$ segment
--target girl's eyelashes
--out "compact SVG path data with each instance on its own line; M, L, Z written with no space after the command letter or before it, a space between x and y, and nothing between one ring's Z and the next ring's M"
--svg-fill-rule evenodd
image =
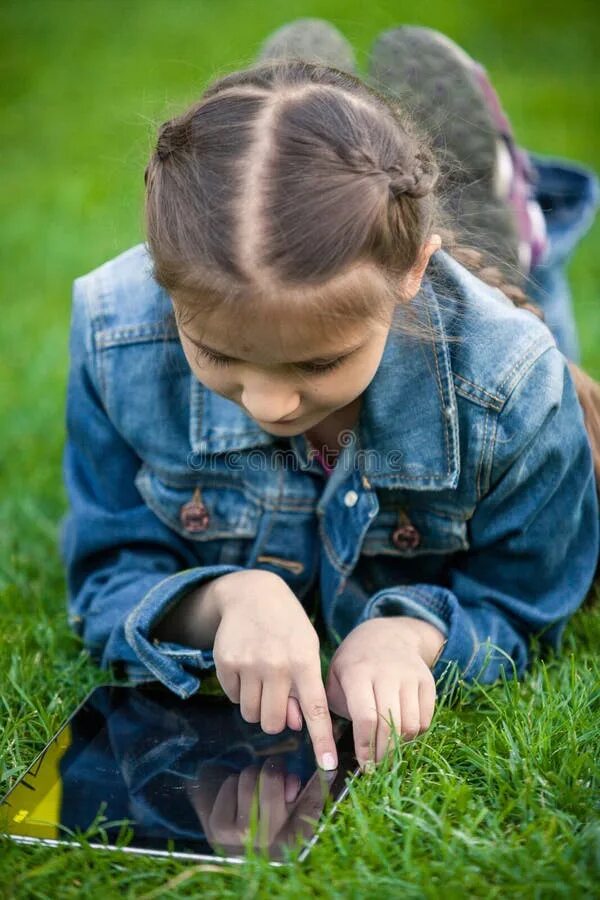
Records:
M225 366L229 365L229 360L225 357L215 355L201 347L197 346L196 348L198 353L215 365L218 366Z
M329 371L341 365L346 357L340 357L328 363L319 365L310 363L306 363L299 367L309 373L314 373L316 374Z
M319 365L310 363L306 363L297 367L311 374L317 374L329 371L334 369L340 365L346 357L340 357L328 363ZM197 346L198 352L206 359L216 366L220 366L225 367L229 365L231 361L226 357L218 356L214 354L202 347Z

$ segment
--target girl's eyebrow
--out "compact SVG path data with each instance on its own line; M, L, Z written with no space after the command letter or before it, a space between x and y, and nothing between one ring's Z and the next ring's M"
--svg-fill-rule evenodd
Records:
M344 349L342 353L327 357L314 357L300 360L289 364L294 365L310 363L318 364L333 361L350 354L362 346L362 341L352 346ZM220 356L232 360L236 360L236 358L223 353L210 347L202 342L196 340L192 338L184 331L180 328L182 332L188 340L197 347L217 356Z

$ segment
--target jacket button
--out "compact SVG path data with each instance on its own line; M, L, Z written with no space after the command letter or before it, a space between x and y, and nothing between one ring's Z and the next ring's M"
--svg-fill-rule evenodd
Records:
M199 532L204 530L208 527L210 520L209 512L202 500L200 489L197 485L191 500L182 505L180 512L180 520L186 530L193 532Z
M357 492L353 490L348 490L344 496L344 504L348 507L353 507L357 502L359 498Z
M405 511L401 509L398 514L399 523L392 533L391 538L392 543L399 549L406 550L414 549L420 544L421 536L419 532L410 520Z

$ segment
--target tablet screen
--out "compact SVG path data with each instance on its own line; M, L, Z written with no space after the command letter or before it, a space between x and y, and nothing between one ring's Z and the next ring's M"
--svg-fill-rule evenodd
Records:
M349 722L334 719L340 767L332 774L318 769L306 726L300 733L287 728L276 736L264 733L258 724L245 723L238 708L225 697L198 693L184 700L157 682L135 686L108 685L95 688L3 800L0 809L0 830L17 840L53 843L77 843L77 834L84 833L90 845L144 853L237 861L243 859L250 829L252 845L276 861L284 856L284 847L298 847L302 859L314 839L321 812L346 792L348 773L356 773Z

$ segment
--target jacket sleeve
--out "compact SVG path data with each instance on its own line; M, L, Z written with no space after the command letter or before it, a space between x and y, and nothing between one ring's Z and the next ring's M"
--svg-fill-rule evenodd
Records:
M440 692L459 680L493 683L504 668L507 677L520 677L529 665L530 638L537 635L542 642L558 650L567 620L583 602L593 580L599 554L599 512L591 450L578 398L564 355L553 345L529 368L498 413L491 461L490 488L478 503L470 522L470 549L456 556L456 564L450 568L448 587L427 583L384 588L369 598L360 621L380 615L410 615L430 621L440 629L447 639L432 671Z
M142 461L113 425L103 405L94 359L91 329L82 279L74 280L69 343L70 357L66 401L66 438L63 453L63 476L68 502L67 511L60 524L60 551L66 574L69 625L80 636L95 662L135 681L159 680L184 699L200 687L200 679L188 669L202 670L214 666L212 651L149 638L153 627L181 597L206 580L243 568L236 565L198 566L191 545L161 522L143 501L133 481Z

